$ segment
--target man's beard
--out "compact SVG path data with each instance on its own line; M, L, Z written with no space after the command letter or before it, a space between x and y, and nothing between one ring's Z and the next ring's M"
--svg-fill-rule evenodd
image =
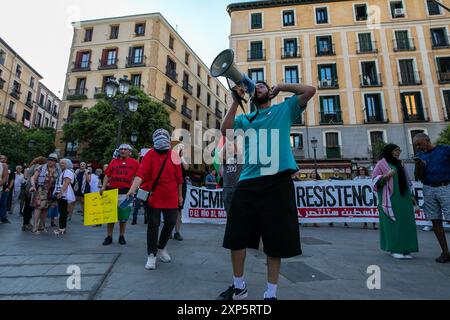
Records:
M258 97L256 93L251 101L257 106L259 106L268 103L270 100L269 93L266 94L266 95L262 97Z

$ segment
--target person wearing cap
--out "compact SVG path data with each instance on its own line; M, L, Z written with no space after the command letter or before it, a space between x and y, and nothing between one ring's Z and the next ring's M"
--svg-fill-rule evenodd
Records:
M32 200L32 205L35 209L34 216L34 228L33 233L37 235L44 231L48 208L53 208L57 206L57 199L53 195L58 178L61 172L57 166L58 158L57 154L50 154L47 158L47 163L37 169L31 179L31 184L30 193L34 193Z
M115 158L111 161L106 170L102 188L100 191L101 195L106 190L110 190L119 189L119 199L118 203L119 209L120 235L119 240L119 244L126 245L125 235L126 227L131 211L131 208L121 209L120 205L126 198L126 196L132 185L137 172L138 172L140 166L139 162L131 157L132 149L130 145L124 144L119 147L119 158ZM115 223L111 224L108 224L107 231L107 236L102 244L106 246L113 244L113 234Z
M146 154L142 161L141 167L127 196L128 197L134 197L139 187L144 190L152 193L147 201L147 248L148 258L145 268L148 270L155 270L157 257L164 263L170 263L172 259L167 251L167 244L174 229L177 221L179 207L183 204L182 188L183 180L181 164L181 160L178 153L171 149L170 139L170 135L168 131L163 129L157 129L153 135L154 148ZM161 211L164 216L164 226L161 232L158 243L159 229L161 218Z

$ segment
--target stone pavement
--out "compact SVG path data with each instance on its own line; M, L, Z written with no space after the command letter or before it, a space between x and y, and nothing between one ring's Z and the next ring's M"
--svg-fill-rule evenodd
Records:
M82 216L76 215L69 225L68 233L64 238L59 238L50 233L38 236L20 231L21 221L19 215L13 215L11 225L0 225L0 300L22 299L29 300L88 300L212 300L229 285L232 276L228 252L221 247L224 230L224 226L204 225L185 225L182 232L185 242L170 241L168 249L174 259L171 264L159 264L156 272L143 269L146 259L146 227L141 216L138 226L128 226L127 239L129 244L123 247L117 244L117 233L114 237L114 245L103 248L102 243L105 236L105 228L82 227ZM360 225L355 225L350 228L341 227L301 228L304 256L283 261L278 298L286 300L333 299L450 299L450 264L440 265L433 261L440 254L433 232L418 231L421 251L413 261L397 261L379 250L378 231L362 230ZM265 257L262 251L249 250L246 268L246 277L250 300L261 300L266 281L266 270ZM368 290L367 285L367 268L375 264L381 268L381 290ZM71 264L81 268L81 290L69 290L66 284L68 278L67 269Z

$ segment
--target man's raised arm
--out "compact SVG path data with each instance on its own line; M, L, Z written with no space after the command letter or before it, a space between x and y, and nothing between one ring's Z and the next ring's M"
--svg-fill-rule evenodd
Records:
M303 107L313 98L317 91L315 87L299 84L279 84L273 88L271 96L271 99L275 98L281 92L290 92L298 96L298 99L299 107Z
M232 94L233 98L233 103L230 109L226 115L221 127L221 131L223 136L227 136L227 130L233 129L234 127L234 123L237 111L240 105L240 101L238 100L238 96L243 97L244 97L245 93L243 89L239 87L237 87L233 90Z

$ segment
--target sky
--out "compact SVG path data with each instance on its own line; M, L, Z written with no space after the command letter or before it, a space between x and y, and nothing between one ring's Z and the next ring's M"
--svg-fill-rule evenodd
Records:
M242 1L224 0L196 0L192 1L178 0L40 0L15 0L2 2L2 9L0 15L0 36L39 73L44 77L42 82L58 96L62 96L73 34L71 22L85 20L145 13L160 12L179 33L190 46L206 64L210 65L217 54L229 47L230 19L226 10L228 4ZM21 8L19 18L17 9Z

